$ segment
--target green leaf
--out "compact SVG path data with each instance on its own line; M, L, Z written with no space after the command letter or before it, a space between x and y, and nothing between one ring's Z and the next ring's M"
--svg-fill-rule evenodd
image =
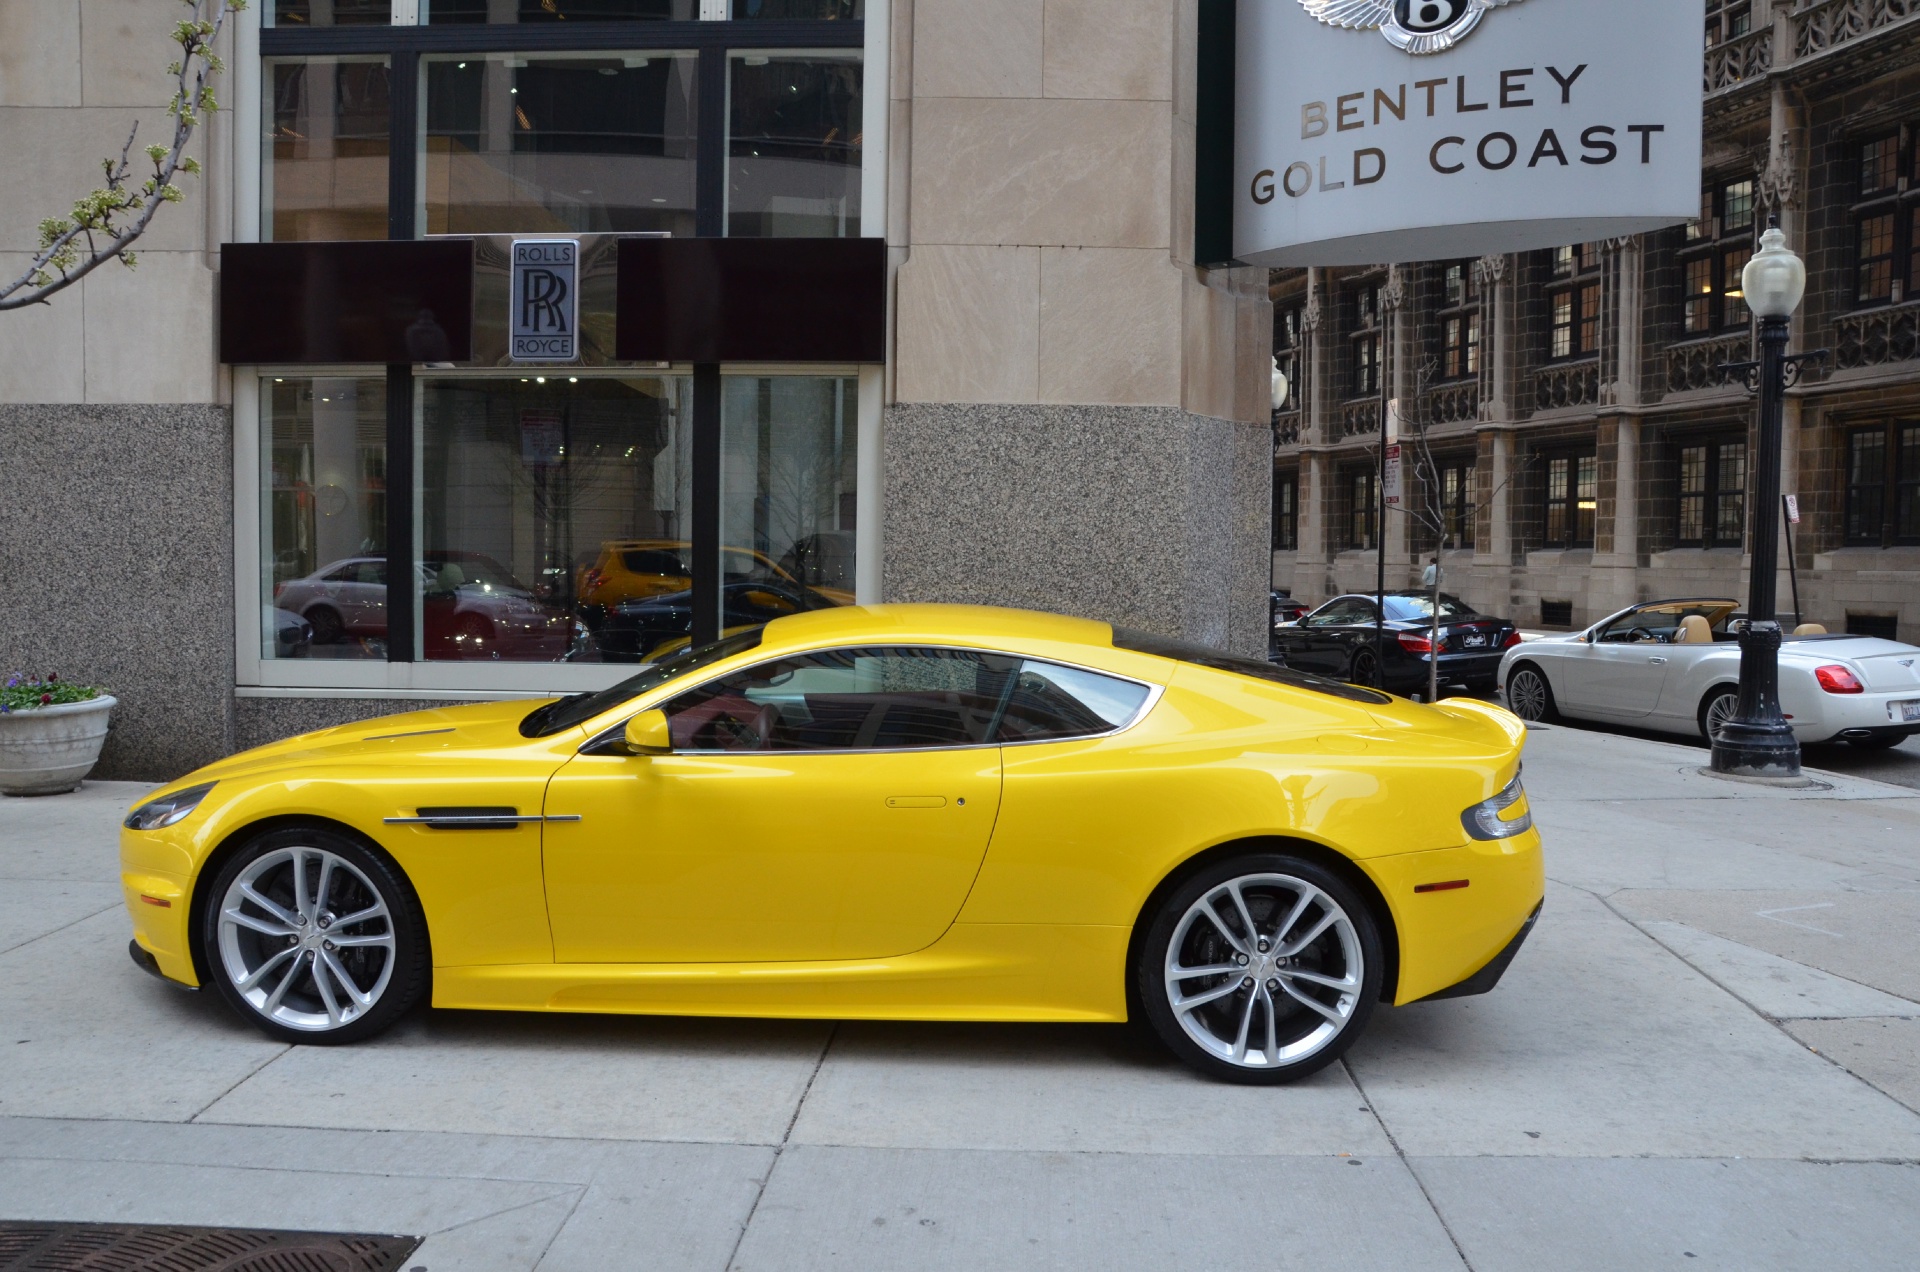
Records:
M169 154L166 147L158 144L154 144L147 147L145 151L150 160L156 164L160 163Z

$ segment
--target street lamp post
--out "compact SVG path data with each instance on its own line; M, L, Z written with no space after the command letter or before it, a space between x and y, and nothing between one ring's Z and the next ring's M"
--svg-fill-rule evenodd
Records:
M1779 704L1778 657L1783 637L1776 613L1779 518L1784 395L1798 381L1803 361L1825 360L1825 352L1789 356L1790 320L1805 295L1806 266L1786 245L1776 217L1762 237L1760 250L1745 267L1743 282L1745 301L1759 320L1759 361L1726 367L1745 373L1758 398L1759 427L1749 612L1738 636L1741 653L1739 701L1735 717L1722 725L1712 738L1712 771L1728 775L1770 778L1797 778L1800 774L1800 747Z

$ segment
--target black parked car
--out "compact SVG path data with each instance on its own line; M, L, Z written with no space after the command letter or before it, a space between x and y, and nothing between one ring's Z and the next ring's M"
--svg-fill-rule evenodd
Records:
M1293 599L1289 593L1277 589L1270 591L1269 661L1284 663L1284 659L1279 641L1279 629L1301 618L1308 612L1310 607Z
M596 635L601 655L609 662L642 662L664 644L690 637L693 611L691 591L684 591L622 601L610 607ZM836 602L814 590L782 582L735 580L723 585L723 626L726 631L762 626L784 616L808 610L834 608Z
M1424 692L1433 656L1431 637L1432 596L1424 590L1389 591L1385 597L1384 667L1376 652L1376 605L1372 595L1347 595L1332 599L1292 624L1276 628L1273 635L1278 657L1291 669L1405 693ZM1440 685L1463 685L1472 692L1492 691L1504 650L1521 642L1517 629L1507 621L1479 614L1458 598L1440 594Z

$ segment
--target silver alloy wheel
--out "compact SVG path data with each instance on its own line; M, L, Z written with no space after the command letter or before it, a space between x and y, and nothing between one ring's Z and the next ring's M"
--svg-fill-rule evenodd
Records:
M1208 890L1186 910L1168 943L1165 970L1167 1000L1185 1035L1209 1054L1232 1065L1257 1070L1291 1066L1318 1053L1339 1037L1360 1004L1365 968L1360 938L1349 915L1331 895L1304 880L1281 874L1255 874L1228 880Z
M1710 700L1705 715L1705 729L1708 743L1715 742L1722 727L1732 721L1738 715L1739 701L1737 693L1723 693Z
M1529 668L1518 671L1508 679L1507 696L1511 710L1523 720L1534 722L1544 721L1547 712L1548 690L1541 674Z
M392 978L397 952L393 918L383 898L368 877L344 857L317 847L290 847L268 852L247 865L226 891L218 923L218 946L223 971L242 998L261 1016L290 1029L322 1034L364 1017L380 1000Z

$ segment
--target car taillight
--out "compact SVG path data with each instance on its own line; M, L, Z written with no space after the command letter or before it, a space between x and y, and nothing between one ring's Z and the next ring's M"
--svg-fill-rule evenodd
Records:
M1523 638L1520 632L1516 629L1510 631L1502 645L1502 649L1510 649L1523 643Z
M1864 687L1851 670L1843 666L1834 665L1817 668L1815 675L1821 688L1828 693L1842 695L1855 695L1864 693Z
M1408 634L1400 634L1396 637L1403 649L1410 653L1417 654L1428 654L1433 651L1433 643L1426 637Z

